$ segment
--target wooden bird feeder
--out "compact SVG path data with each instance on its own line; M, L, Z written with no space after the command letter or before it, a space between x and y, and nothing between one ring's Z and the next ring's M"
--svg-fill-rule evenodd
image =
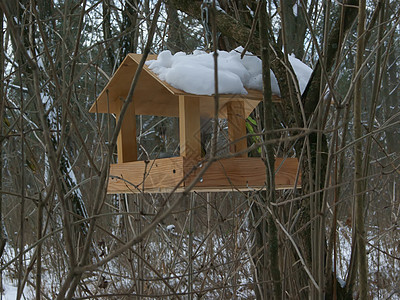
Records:
M124 118L117 144L118 163L111 166L107 193L112 194L118 193L155 192L168 192L178 185L178 191L182 191L194 179L201 169L200 117L212 118L214 114L214 97L189 94L175 88L160 79L145 65L135 89L132 101ZM196 185L194 190L201 191L217 191L250 190L262 188L266 179L266 173L265 166L261 158L248 157L246 153L237 157L222 159L213 163ZM180 156L176 157L157 159L145 162L137 160L136 127L136 115L146 115L179 117ZM226 118L228 123L228 135L230 143L230 153L236 153L247 149L245 120L262 99L262 93L254 90L248 90L248 95L221 94L219 102L219 118ZM142 55L129 53L90 109L90 113L114 113L118 119L124 101L127 95ZM275 180L277 189L288 189L294 187L298 163L297 159L291 158L281 159L277 157L275 166L276 170ZM147 60L154 60L158 56L150 55ZM192 173L194 166L200 166ZM279 101L279 97L275 97L274 101Z

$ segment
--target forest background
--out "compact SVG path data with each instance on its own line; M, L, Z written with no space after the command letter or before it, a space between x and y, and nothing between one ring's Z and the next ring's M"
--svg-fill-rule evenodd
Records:
M0 163L1 227L0 234L1 276L5 293L11 284L17 285L17 299L134 299L138 298L231 299L400 299L399 191L400 142L399 133L400 4L396 1L380 0L341 1L291 0L284 1L220 0L217 8L214 1L170 0L160 1L140 0L0 0ZM117 160L115 147L118 125L113 115L89 114L88 109L128 53L191 52L196 49L230 51L241 45L263 60L264 100L247 122L249 156L263 156L267 174L273 174L273 157L298 157L301 188L275 192L273 176L269 176L264 191L211 193L134 194L106 195L109 165ZM178 153L177 118L141 116L136 119L140 159L156 158L162 152ZM301 95L287 55L292 53L314 70L305 92ZM269 84L269 68L274 72L281 90L281 103L272 105ZM214 122L218 137L225 134L226 122Z

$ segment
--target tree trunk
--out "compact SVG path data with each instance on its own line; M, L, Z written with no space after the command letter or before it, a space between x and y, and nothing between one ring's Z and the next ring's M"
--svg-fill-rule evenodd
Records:
M0 135L2 140L0 142L0 190L3 190L3 140L3 134L4 130L3 128L6 123L6 119L4 112L5 107L4 88L4 38L3 23L4 19L3 16L3 12L0 7ZM3 226L0 226L0 257L1 259L6 244L6 240L5 235L3 231ZM3 220L2 207L3 199L3 195L1 192L0 199L0 220ZM0 280L2 277L0 272L0 274Z
M112 34L111 27L111 11L110 4L111 6L110 0L105 0L102 2L103 14L103 20L102 24L103 34L105 42L106 51L111 71L112 70L113 70L115 66L114 49L113 44L111 41Z
M123 16L121 31L125 31L127 33L122 36L119 47L120 48L119 63L121 63L128 53L136 53L137 51L139 34L137 20L138 22L138 13L137 8L134 4L133 0L126 0L124 8L122 14L122 18Z
M273 108L271 88L270 63L269 50L269 31L268 24L270 24L266 8L266 0L261 0L259 20L260 43L262 63L263 89L263 106L265 141L266 143L263 148L263 158L266 168L266 190L265 197L266 205L271 208L272 213L274 210L270 203L275 203L275 172L274 167L275 161L273 144L270 142L273 138L273 132L274 128L273 121ZM269 266L273 283L274 299L281 299L282 297L281 275L280 274L278 250L278 238L276 225L274 220L274 216L269 212L267 216L268 230L268 250ZM266 276L264 275L262 280L266 281Z
M366 248L366 239L364 223L365 223L365 219L364 214L365 206L363 194L363 177L362 162L363 156L362 143L361 140L354 144L355 160L355 180L354 184L355 206L355 235L357 246L357 256L359 279L359 293L360 299L367 299L368 291L368 272ZM355 74L361 71L365 47L364 42L364 31L366 8L366 0L360 0L359 4L358 20L357 35L358 36ZM362 125L361 120L362 108L362 76L359 76L355 83L354 96L354 139L357 140L362 138Z

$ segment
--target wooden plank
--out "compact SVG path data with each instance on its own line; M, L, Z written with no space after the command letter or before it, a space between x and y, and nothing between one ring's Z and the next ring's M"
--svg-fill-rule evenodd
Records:
M203 193L208 192L216 193L227 192L251 192L257 189L260 189L264 187L261 187L256 188L254 187L248 187L244 186L239 188L237 187L226 186L218 187L198 187L196 186L190 191L193 192ZM173 191L176 193L181 193L185 191L185 187L172 188L168 187L166 188L147 188L145 192L146 193L158 194L163 193L169 193ZM280 186L276 188L276 190L293 189L293 186L285 187ZM125 192L120 192L123 193L139 193L139 191L135 192L131 191L127 191ZM111 194L116 194L114 193L108 193Z
M227 188L250 189L258 189L263 187L266 179L266 171L265 166L261 158L254 157L248 158L242 158L237 158L222 159L212 164L202 178L202 181L197 183L196 188L209 189ZM284 159L280 158L276 158L275 167L277 171L275 177L276 189L289 189L294 187L295 180L298 166L298 160L295 158L288 158ZM200 170L196 170L193 174L189 175L187 180L185 181L185 185L189 184L197 175ZM186 172L194 166L194 162L187 160L185 163L185 168ZM298 185L299 187L300 181L299 180Z
M228 132L228 136L230 144L230 152L235 153L243 151L247 149L246 126L246 120L243 101L232 101L227 104L227 110ZM247 157L247 153L244 153L239 156L242 157Z
M107 193L111 194L122 193L136 193L148 190L154 192L159 192L171 189L179 184L183 177L183 157L174 157L170 158L152 160L147 163L143 161L138 161L111 165L110 170L110 177L107 190Z
M184 96L179 96L179 121L180 143L180 155L187 158L193 159L197 159L201 157L201 150L200 127L200 101L198 97Z
M125 90L129 89L130 82L131 82L133 77L132 66L137 65L128 55L123 61L101 92L96 101L92 106L89 111L89 112L93 113L97 112L102 113L108 113L108 106L117 103L120 96L125 93ZM116 113L118 110L116 111L112 111L112 113ZM122 86L123 90L121 90L120 86ZM114 85L120 85L117 87Z
M201 167L190 174L188 173L198 164L199 160L193 160L180 157L152 160L147 163L143 161L131 162L111 165L110 172L110 178L107 191L109 194L122 193L136 193L143 192L154 193L168 192L178 186L177 192L181 192L197 175L200 171ZM235 158L223 159L213 163L193 190L202 192L245 191L249 191L263 188L266 178L265 166L263 162L260 158L250 157L252 158ZM275 167L278 171L275 178L277 190L282 189L293 189L298 166L298 160L294 158L286 158L288 159L277 158ZM189 174L184 183L179 184L186 174ZM297 187L300 187L301 182L299 179Z
M118 163L132 162L137 160L137 153L136 130L136 117L133 103L130 104L124 117L120 131L118 136L117 143ZM120 114L120 110L116 115L118 121ZM120 102L121 108L123 103L121 100Z

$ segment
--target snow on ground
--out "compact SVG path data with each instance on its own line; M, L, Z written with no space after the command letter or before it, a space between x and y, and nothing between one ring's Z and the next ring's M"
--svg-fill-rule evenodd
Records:
M172 55L169 50L159 53L157 60L151 60L146 63L153 72L157 74L160 79L165 81L174 87L189 93L200 95L211 95L215 93L214 74L214 62L213 53L207 53L203 51L195 50L192 55L181 52ZM218 69L219 93L224 94L247 94L246 88L251 89L262 90L262 67L261 60L256 56L249 52L241 59L242 46L229 52L223 51L218 51ZM312 73L312 69L296 58L292 54L289 59L299 82L300 91L303 92ZM273 94L280 95L278 84L274 75L271 70L271 88Z
M2 284L3 290L1 299L6 300L15 300L17 296L17 290L18 292L17 284L15 283L9 282L8 280L4 280ZM27 299L31 299L32 295L32 294L29 290L29 288L25 287L23 293L22 299L24 299L25 296L26 298Z
M15 299L16 299L17 295L17 290L19 289L15 286L9 284L3 283L3 287L4 291L3 292L2 299L8 300Z

